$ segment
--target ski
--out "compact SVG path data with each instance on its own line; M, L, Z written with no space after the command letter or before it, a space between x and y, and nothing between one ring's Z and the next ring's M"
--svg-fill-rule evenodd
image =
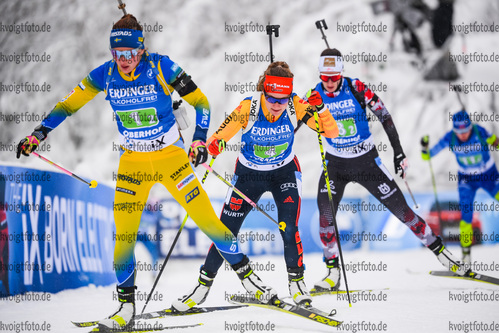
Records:
M473 273L473 272L468 276L461 276L450 271L430 271L430 274L436 276L455 278L467 280L475 281L492 284L497 285L499 285L499 279L494 277L477 273Z
M311 296L332 295L343 294L347 294L346 290L329 290L312 288L309 292ZM351 290L348 292L353 293L372 292L385 290L389 290L389 288L384 288L382 289L365 289Z
M170 326L144 325L145 326L143 328L139 326L130 328L132 329L127 330L123 330L115 331L117 330L106 329L102 330L97 327L93 328L89 333L96 332L108 333L109 332L132 333L138 333L157 332L172 329L180 329L200 326L204 324L200 323L197 324L190 324ZM151 327L146 327L149 326Z
M168 316L178 316L198 314L207 313L217 311L222 311L235 309L239 308L246 307L245 305L234 305L230 306L224 306L202 307L194 307L186 311L182 312L177 311L172 308L155 312L151 312L140 315L138 319L149 319L160 318Z
M231 306L224 306L202 307L195 307L183 312L176 311L172 308L158 311L150 312L138 315L135 318L135 320L144 319L151 319L162 318L168 316L178 316L198 314L207 313L211 312L218 311L230 310L243 307L247 305L233 305ZM71 322L78 327L89 327L97 325L99 321Z
M253 298L244 297L243 295L233 295L229 300L229 302L234 304L241 305L255 306L263 308L271 309L294 315L320 323L329 326L339 326L343 323L330 317L337 312L335 310L330 314L329 314L310 306L304 307L287 303L282 300L277 298L272 305L268 304L264 304Z

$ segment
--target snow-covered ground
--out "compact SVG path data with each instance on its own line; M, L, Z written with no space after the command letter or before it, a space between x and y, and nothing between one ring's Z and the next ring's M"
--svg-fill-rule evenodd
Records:
M387 85L387 91L378 93L393 116L403 146L411 164L408 181L415 192L428 192L432 189L427 163L421 160L419 142L421 135L429 134L433 143L450 128L449 115L460 108L448 82L427 82L423 80L423 70L410 65L412 57L402 52L400 40L396 40L394 52L388 50L394 18L388 14L373 16L367 1L229 0L149 1L127 0L127 10L149 25L161 25L163 32L146 34L146 43L151 51L167 54L184 68L208 97L212 107L211 134L246 94L227 91L226 86L256 81L268 62L243 63L227 61L226 55L250 52L268 54L268 36L262 32L231 33L226 27L242 24L280 24L280 36L273 41L276 59L288 61L295 76L295 92L301 95L317 83L317 61L324 44L314 24L315 20L326 19L330 29L326 31L330 45L338 48L345 54L363 52L387 54L387 63L347 63L345 74L376 85L382 83ZM383 293L386 301L355 302L350 309L346 300L338 300L336 296L322 296L314 299L314 306L325 310L338 309L337 318L345 322L349 332L365 332L367 326L386 324L387 332L462 332L485 331L462 325L472 323L499 324L499 286L429 276L427 271L443 268L430 252L422 249L395 252L372 252L362 250L345 253L346 263L386 264L386 272L347 272L350 289L377 289L372 295ZM0 112L5 115L25 112L45 114L92 69L110 59L108 36L112 23L121 17L115 1L87 0L47 1L0 1L0 24L27 22L52 25L52 32L33 34L0 32L0 52L7 55L28 52L51 54L49 63L0 63L0 81L4 84L26 82L51 84L50 94L0 92ZM78 174L112 186L112 172L117 169L118 155L112 149L112 141L117 141L117 132L110 107L101 94L54 131L46 142L52 146L46 155ZM5 324L27 320L51 324L51 332L85 332L72 326L70 320L87 320L103 318L114 310L117 302L111 298L114 287L87 287L53 294L48 302L16 302L0 300L0 321ZM186 329L181 332L235 332L233 324L255 323L275 325L274 332L329 332L338 330L274 311L254 308L236 310L193 316L167 318L160 322L165 325L204 323L202 327ZM168 308L172 300L194 286L202 259L171 260L158 286L164 301L149 303L148 310ZM302 129L296 138L295 149L303 170L303 193L305 197L314 197L321 166L317 138L313 132ZM456 0L454 23L498 23L499 7L497 0L470 1ZM450 51L456 53L475 51L487 54L499 52L497 33L470 33L453 39ZM461 76L455 83L481 82L485 84L497 83L499 71L497 62L458 64ZM221 269L207 302L208 306L226 304L225 295L244 291L234 273ZM258 272L262 279L272 285L282 296L287 294L286 272L282 257L251 257L255 262L276 264L275 270ZM463 95L469 111L490 115L497 114L497 93L477 92ZM458 166L449 152L443 152L433 162L439 190L454 191L457 185L446 176ZM12 122L0 121L0 140L2 144L14 144L31 132L38 122ZM309 287L324 275L325 269L319 254L306 255L306 281ZM387 33L356 33L339 32L336 24L362 23L387 24ZM474 249L474 260L489 265L499 265L499 246L479 246ZM16 160L12 150L1 150L0 163L37 168L50 168L35 158ZM228 152L217 159L216 168L219 173L232 172L236 154ZM226 187L213 177L205 185L210 196L223 197ZM147 272L139 272L137 282L140 293L149 292L154 278ZM495 301L456 301L471 292L494 297ZM371 127L377 142L390 143L377 121ZM393 150L389 148L379 153L389 169L393 173ZM425 49L431 53L429 28L426 23L421 29ZM346 196L362 196L367 192L352 184L346 190ZM488 129L497 133L497 121L482 124ZM499 269L482 272L499 278ZM192 127L184 135L190 143ZM140 300L137 309L141 311L144 301ZM427 1L433 8L438 1ZM138 258L145 253L139 248Z
M369 332L368 327L374 332L412 333L427 332L486 332L488 330L464 329L470 322L475 324L499 325L499 287L483 283L431 276L427 273L431 270L439 270L443 267L427 249L422 249L394 252L369 252L362 250L345 252L345 262L348 266L347 277L350 289L374 289L372 293L351 294L353 303L350 309L346 299L331 295L315 297L313 302L316 307L326 311L337 309L337 318L345 323L341 329L332 328L284 313L254 307L189 316L165 318L157 321L164 326L203 323L202 327L184 329L180 332L218 333L223 332L255 332L256 324L275 328L261 332ZM52 325L51 332L85 332L89 329L73 327L70 321L81 321L99 319L110 314L115 309L117 301L112 299L113 287L86 287L53 294L48 302L0 302L0 317L4 324L28 320L38 323L48 322ZM151 301L145 311L157 310L170 306L172 300L190 290L196 282L201 259L173 260L168 264L153 296L163 301ZM228 305L227 295L243 293L244 289L234 273L222 267L219 272L205 305L209 306ZM259 276L267 283L273 286L282 297L288 295L284 262L281 256L252 257L253 262L275 264L275 271L258 271ZM478 247L474 249L474 260L494 266L496 271L482 271L498 278L499 246ZM323 277L325 270L320 254L305 255L307 286L312 287L314 282ZM154 277L149 273L139 272L137 281L139 294L149 293ZM383 271L366 271L361 269L368 266L384 267ZM142 298L137 305L137 311L141 311L145 302ZM139 249L138 258L146 259L145 253ZM153 325L156 320L140 321ZM235 324L240 325L238 330L233 329ZM353 273L355 264L359 271Z

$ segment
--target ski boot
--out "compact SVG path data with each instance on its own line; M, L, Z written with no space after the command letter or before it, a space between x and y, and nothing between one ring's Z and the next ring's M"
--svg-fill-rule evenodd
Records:
M328 269L328 274L320 281L315 283L314 287L318 291L335 291L339 289L341 282L341 276L339 266L339 257L329 259L325 259L325 262Z
M448 251L442 242L442 239L438 236L436 240L431 244L427 247L437 256L437 258L441 263L447 269L461 276L467 276L472 271L465 266L462 262L458 261L450 251Z
M207 272L202 265L200 272L198 283L192 291L172 303L172 308L180 312L184 312L192 308L197 305L201 304L205 301L207 297L214 280L216 273Z
M111 315L107 318L98 322L99 330L101 332L117 332L126 330L130 330L134 326L135 308L135 292L136 286L130 287L121 287L117 286L118 299L120 303L119 308Z
M462 260L465 265L467 265L471 266L471 247L463 247L462 250Z
M246 255L241 262L231 266L237 274L241 281L249 296L253 297L259 301L264 304L272 304L277 296L277 292L271 287L264 284L259 277L255 274L250 266L248 257Z
M289 281L288 285L290 294L293 298L293 300L296 304L306 306L312 302L312 298L309 293L308 289L305 284L303 275L304 271L303 267L301 268L296 268L288 269L288 281Z

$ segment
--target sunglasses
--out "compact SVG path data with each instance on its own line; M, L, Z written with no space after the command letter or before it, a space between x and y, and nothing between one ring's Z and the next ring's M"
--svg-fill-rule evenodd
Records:
M471 125L463 128L453 128L454 133L459 134L464 134L468 133L471 129L472 128Z
M265 95L265 99L271 104L277 103L280 104L287 104L289 100L290 96L288 96L284 98L275 98L266 94Z
M320 79L324 82L329 82L327 81L332 80L334 82L335 82L339 81L342 77L342 75L341 74L333 75L325 75L321 74L320 77Z
M132 57L136 57L138 54L140 50L140 48L136 48L136 49L120 51L115 49L111 49L111 51L113 58L118 59L119 59L123 56L125 59L126 60L130 60Z

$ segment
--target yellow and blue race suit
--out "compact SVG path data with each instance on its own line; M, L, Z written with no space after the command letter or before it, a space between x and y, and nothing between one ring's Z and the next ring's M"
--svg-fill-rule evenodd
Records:
M106 99L110 102L116 117L122 150L117 176L114 205L114 216L116 228L116 241L114 255L114 266L120 288L134 286L135 274L134 248L136 237L130 241L129 235L137 235L143 208L146 203L151 187L156 183L162 183L199 227L215 244L222 255L230 264L239 263L243 258L235 238L230 231L217 217L206 194L197 178L185 152L183 142L173 114L171 95L175 89L196 111L196 127L193 139L205 141L210 119L210 108L207 98L185 73L179 65L166 56L146 52L137 66L129 75L121 72L114 61L107 62L93 70L65 97L59 102L41 124L44 131L48 133L92 99L101 91L106 92Z

